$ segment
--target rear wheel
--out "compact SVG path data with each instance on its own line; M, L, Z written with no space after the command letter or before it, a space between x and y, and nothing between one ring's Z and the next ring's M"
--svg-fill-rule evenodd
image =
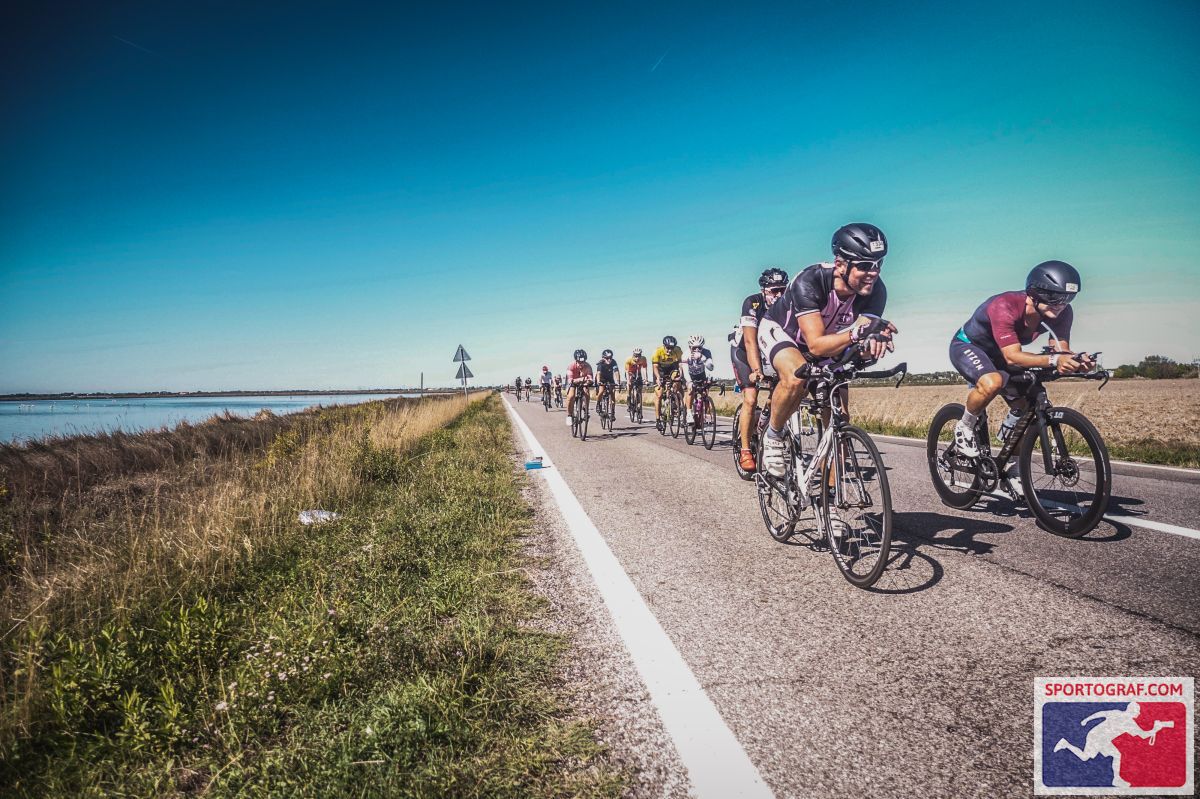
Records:
M695 442L699 417L696 413L697 398L693 397L692 402L687 408L693 418L689 421L687 411L683 415L683 419L684 435L686 442L690 445Z
M716 438L716 432L717 418L715 410L715 406L711 398L707 394L702 397L702 406L703 410L702 419L698 420L701 434L704 445L707 450L711 450L715 444Z
M1042 439L1036 424L1030 424L1019 446L1019 469L1026 502L1043 528L1057 535L1076 538L1086 535L1100 522L1107 508L1111 492L1111 468L1107 449L1098 431L1084 415L1072 409L1055 407L1046 411L1046 442Z
M882 574L889 560L892 529L892 510L889 484L881 455L870 436L859 428L847 426L838 431L834 439L834 451L826 458L822 467L822 502L821 518L831 552L843 576L856 587L867 588L874 584Z
M963 405L956 403L946 405L939 410L932 421L927 438L927 459L931 477L935 490L944 504L955 509L969 509L982 495L982 482L972 459L957 454L953 444L953 430L965 410ZM982 429L987 430L985 413L980 418Z
M670 399L670 406L669 419L668 423L672 437L677 439L684 426L685 417L683 405L682 401L677 394L672 393Z

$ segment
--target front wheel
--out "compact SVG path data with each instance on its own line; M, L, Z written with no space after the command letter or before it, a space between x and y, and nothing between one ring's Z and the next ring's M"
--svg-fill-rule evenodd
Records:
M753 475L757 490L761 515L768 532L775 541L786 542L793 536L800 516L797 503L797 488L795 483L794 460L794 452L790 434L785 439L785 454L786 472L784 478L771 478L762 468L761 439L755 453L760 471Z
M1111 494L1111 465L1106 447L1097 429L1084 415L1073 409L1053 407L1045 412L1045 438L1041 435L1036 424L1031 424L1019 446L1019 471L1026 502L1043 529L1060 536L1078 538L1090 532L1104 517Z
M689 420L687 411L683 415L683 423L685 442L691 446L696 440L697 426L700 420L696 412L696 399L693 398L692 403L686 407L691 413L692 419Z
M717 418L715 410L715 406L711 398L705 395L702 402L703 412L702 418L698 420L700 427L701 436L706 450L711 450L715 444L716 438L716 434Z
M872 586L882 574L889 560L892 531L892 507L887 473L878 449L868 434L857 427L847 426L836 432L833 452L826 456L822 469L823 499L820 516L833 557L844 577L856 587L865 588Z
M934 487L944 505L957 509L970 508L982 495L982 482L972 460L958 454L953 445L953 430L965 410L963 405L956 403L944 405L937 413L931 423L927 439L927 455L929 470Z
M670 407L668 424L672 438L678 438L680 433L683 429L686 421L686 416L682 401L677 395L672 394L670 400Z

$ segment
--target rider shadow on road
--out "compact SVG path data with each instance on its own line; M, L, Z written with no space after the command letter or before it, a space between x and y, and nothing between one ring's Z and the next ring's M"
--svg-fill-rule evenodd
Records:
M988 554L994 546L991 542L978 540L976 536L1012 532L1012 526L999 523L929 512L896 512L893 516L893 546L888 565L881 580L868 591L886 594L908 594L926 590L937 584L944 575L944 568L938 559L931 554L932 550L943 549L974 555Z
M973 507L978 511L988 513L995 516L1026 519L1036 524L1036 520L1026 504L1006 498L992 496L986 498ZM1112 527L1112 533L1105 535L1097 535L1095 530L1081 538L1076 540L1092 543L1105 543L1126 540L1132 535L1131 529L1127 526L1106 518L1096 529L1103 530L1106 523ZM1122 504L1135 505L1144 504L1142 500L1124 497L1113 497L1110 501L1110 511L1113 505L1119 505L1116 509L1127 513L1132 516L1145 515L1137 511L1128 512Z

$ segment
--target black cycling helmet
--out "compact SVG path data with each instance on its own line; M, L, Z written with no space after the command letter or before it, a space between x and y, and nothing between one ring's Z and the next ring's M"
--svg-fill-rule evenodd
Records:
M610 349L605 349L602 353L602 358L613 358L613 351Z
M575 361L582 362L587 360L587 354L585 350L581 349L575 349L573 358L574 356Z
M849 261L880 261L887 255L888 247L886 238L881 230L874 225L859 222L847 224L836 231L832 239L832 253Z
M677 345L677 341L675 337L668 335L663 338L662 343L664 347L669 350L673 348Z
M788 275L786 271L778 268L768 268L761 273L759 280L759 284L761 289L786 287L788 280Z
M1071 265L1063 261L1051 260L1039 264L1032 269L1026 280L1026 293L1036 301L1052 305L1069 303L1081 289L1081 278L1079 272Z

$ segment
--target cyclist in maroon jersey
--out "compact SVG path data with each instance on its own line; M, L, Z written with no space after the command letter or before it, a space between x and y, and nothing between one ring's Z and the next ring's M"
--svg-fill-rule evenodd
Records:
M1068 346L1074 314L1070 304L1081 289L1081 279L1077 270L1065 262L1053 260L1036 265L1027 277L1025 290L1006 292L990 297L976 309L950 342L949 355L954 368L973 386L966 400L964 413L954 430L955 444L959 453L967 457L978 457L980 452L975 433L976 420L995 397L1002 393L1012 409L1000 431L1009 430L1024 411L1017 392L1008 389L1009 374L1007 367L1030 368L1055 368L1061 375L1086 371L1096 365L1087 355L1075 355ZM1034 354L1022 350L1044 332L1049 331L1056 353Z
M587 361L587 353L582 349L576 349L573 355L573 361L567 370L568 391L566 401L566 410L567 414L566 423L570 427L574 403L577 401L590 404L589 393L586 387L592 380L593 372L591 365Z

